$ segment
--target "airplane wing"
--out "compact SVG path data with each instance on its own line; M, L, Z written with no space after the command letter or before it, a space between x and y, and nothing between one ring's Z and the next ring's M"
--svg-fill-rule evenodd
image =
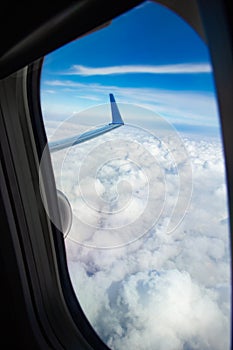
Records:
M110 98L112 117L112 122L108 124L93 130L91 130L82 134L49 143L49 146L50 152L55 152L60 150L66 148L73 146L99 136L110 131L123 125L125 125L124 124L113 94L110 94Z

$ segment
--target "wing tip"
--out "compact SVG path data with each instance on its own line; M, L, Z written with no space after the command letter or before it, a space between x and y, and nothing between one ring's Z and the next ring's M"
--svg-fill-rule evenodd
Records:
M113 94L114 93L111 93L109 94L110 98L111 107L112 115L112 123L110 124L115 124L124 125L124 122L119 111L117 104L115 100L115 98Z
M112 102L115 103L116 103L115 98L113 93L110 93L109 95L111 104Z

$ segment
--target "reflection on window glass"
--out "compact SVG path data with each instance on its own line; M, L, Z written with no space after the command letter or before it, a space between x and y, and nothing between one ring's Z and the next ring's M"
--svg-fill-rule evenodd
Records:
M41 98L44 120L49 142L55 141L81 134L112 122L109 93L113 93L125 125L85 142L51 153L57 187L69 200L73 216L72 227L65 239L68 267L73 286L81 306L97 333L111 349L187 349L228 349L230 345L230 272L229 227L223 151L212 71L207 47L195 32L180 18L169 10L157 4L147 2L112 21L111 25L69 44L47 56L44 62L41 85Z

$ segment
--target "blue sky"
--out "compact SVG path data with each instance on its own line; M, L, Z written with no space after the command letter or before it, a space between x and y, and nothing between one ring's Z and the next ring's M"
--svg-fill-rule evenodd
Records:
M118 103L124 103L135 104L152 110L166 119L181 131L186 130L192 131L192 124L194 132L211 133L218 127L218 120L211 64L206 46L197 34L178 16L164 7L154 3L147 2L135 9L113 20L111 24L107 27L70 43L48 55L45 59L42 74L42 107L45 119L66 119L74 113L99 104L108 103L108 93L113 92ZM126 116L126 122L135 123L131 118ZM147 128L146 119L144 122Z

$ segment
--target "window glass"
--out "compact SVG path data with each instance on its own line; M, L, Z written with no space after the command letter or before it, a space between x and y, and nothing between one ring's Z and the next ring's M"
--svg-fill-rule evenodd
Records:
M73 146L54 151L50 148L57 188L66 196L72 211L72 224L69 232L65 232L65 242L69 272L76 295L87 317L98 334L111 349L186 349L230 349L230 257L229 224L223 147L211 63L206 45L187 23L171 11L155 3L146 2L112 21L110 25L63 47L48 55L44 61L41 83L41 102L45 126L50 146L55 142L88 133L108 125L112 118L109 94L113 94L120 114L125 124L99 136ZM112 103L116 113L116 104Z

